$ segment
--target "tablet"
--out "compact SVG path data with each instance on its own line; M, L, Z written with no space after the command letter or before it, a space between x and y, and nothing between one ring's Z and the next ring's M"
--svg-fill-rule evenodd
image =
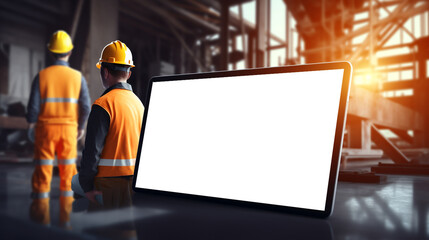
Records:
M136 163L133 187L136 192L155 193L221 202L250 207L261 208L320 217L328 217L332 212L336 188L351 77L352 67L349 62L334 62L269 68L176 75L155 77L150 80L147 96Z

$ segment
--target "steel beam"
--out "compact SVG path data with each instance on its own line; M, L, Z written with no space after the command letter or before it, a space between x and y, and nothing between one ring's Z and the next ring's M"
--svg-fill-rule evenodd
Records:
M424 37L415 42L418 48L418 54L417 52L418 60L418 72L419 86L415 88L414 93L415 106L418 111L423 115L424 122L423 127L424 125L423 131L419 131L415 132L416 145L419 147L429 147L429 120L428 105L429 99L428 95L429 89L429 83L427 77L427 66L429 47L429 42L428 44L429 37Z
M236 29L240 29L244 28L245 33L254 32L256 28L255 24L252 23L246 20L241 18L240 15L231 11L229 12L230 20L229 18L230 24L230 25L236 28ZM212 8L210 8L200 3L195 0L187 0L193 4L197 5L204 13L209 14L212 16L220 18L221 14L216 10ZM284 41L279 37L269 32L266 33L268 34L270 39L275 41L280 44L285 44L285 41ZM215 1L213 1L213 3L218 3ZM220 4L223 1L219 1ZM226 2L230 3L229 1ZM239 31L242 32L242 30Z
M419 131L423 130L423 119L421 113L384 98L381 96L364 89L356 86L351 87L348 114L350 114L365 119L370 119L375 124L386 127L404 130L415 130Z
M187 52L189 55L193 60L200 70L205 71L206 71L205 67L201 64L200 60L196 57L194 53L189 46L188 46L183 38L172 25L169 24L170 29L174 35L179 41L182 46Z
M400 18L400 14L403 13L403 10L408 8L410 3L410 0L406 0L396 7L392 14L385 18L376 22L372 22L372 23L365 27L364 28L368 31L363 31L365 32L369 31L369 34L361 44L361 47L354 51L351 57L349 58L352 62L356 60L360 56L362 52L370 43L372 38L379 33L382 29L384 27L391 22ZM353 33L346 35L348 36L353 35L354 31Z
M124 29L131 29L128 31L136 31L136 30L144 32L145 36L156 36L168 41L173 41L172 35L165 33L165 25L160 25L164 23L155 23L153 20L143 16L140 14L129 10L129 8L120 8L120 12L127 16L122 19L125 23Z
M246 41L245 36L246 36L245 32L244 19L242 11L242 6L241 4L237 7L239 7L239 16L241 23L240 28L241 32L242 48L244 56L244 63L246 67L248 65L247 60L247 52L248 50L246 46Z
M193 22L207 29L208 30L215 32L219 32L220 28L217 26L208 22L196 15L182 8L176 6L173 2L166 0L157 0L160 2L165 6L179 14L188 20ZM229 5L225 1L225 4ZM224 3L221 4L224 5Z
M407 11L396 13L400 10L403 10L403 7L407 5L405 4L409 1L405 1L399 6L400 8L396 11L393 11L395 15L389 15L389 16L374 23L374 27L384 26L389 23L398 21L400 19L405 19L410 17L428 10L429 8L429 3L427 3L415 8L413 8ZM340 44L345 41L364 34L368 33L369 29L369 26L364 26L362 27L357 29L343 37L338 39L335 44Z
M389 129L394 133L398 136L398 137L407 142L411 144L413 144L414 141L412 136L409 135L407 131L403 130L393 129Z
M389 140L382 135L378 129L378 128L373 125L371 127L371 133L372 137L371 137L375 144L383 150L384 154L385 154L391 158L395 163L400 164L405 164L410 162L410 160Z
M395 9L392 14L385 18L377 21L373 23L374 34L378 34L379 31L386 29L391 29L396 23L400 25L402 24L402 22L410 17L428 10L429 8L429 3L425 3L417 6L415 6L416 1L402 1ZM343 46L345 42L349 41L353 38L366 33L370 30L371 27L369 23L368 25L357 29L341 37L337 37L334 43L334 46ZM317 24L313 24L305 19L298 19L299 23L300 22L298 26L301 33L310 32L314 34L315 31L321 23ZM354 55L351 60L355 59L362 54L369 43L369 36L367 39L359 46L362 46L355 51L353 51ZM291 9L295 11L294 16L308 16L304 13L300 13L299 3L296 7ZM313 49L306 49L304 54L308 55L312 54ZM322 46L320 49L315 51L316 53L325 50ZM378 50L382 45L374 47ZM402 26L398 26L394 29L400 28ZM406 8L411 5L414 7ZM390 33L389 31L384 33ZM288 3L291 1L287 1Z
M254 45L255 41L255 38L253 33L249 33L248 35L247 54L247 63L246 68L252 68L255 66L254 61L254 57L255 49Z
M347 120L348 133L349 137L348 138L348 142L349 148L358 148L364 150L370 150L371 148L371 123L369 120L353 117L348 117Z
M266 64L266 57L267 39L266 35L268 19L267 15L268 5L267 0L256 0L256 67L264 67Z
M412 89L416 88L420 86L420 80L407 80L405 81L397 81L383 82L382 89L385 90L395 90L408 89Z
M170 13L164 9L156 5L154 2L150 1L140 2L142 1L133 0L133 4L134 3L141 6L141 7L146 8L158 14L164 19L180 30L181 32L188 33L192 33L191 31L180 22Z
M221 23L220 42L221 40L220 49L221 49L220 54L220 58L219 66L220 70L228 70L229 56L229 18L230 20L229 11L229 4L225 1L221 1Z
M403 25L405 22L405 20L402 21L398 24L396 26L397 29L392 32L395 32L400 28L404 31L412 38L414 39L412 40L415 40L415 36L407 29L403 27ZM386 11L389 15L392 14L388 8L383 6L382 8ZM393 24L389 27L392 28L393 28L394 24ZM374 0L378 3L379 3L378 0ZM383 43L382 45L384 45Z
M82 5L83 7L84 0L79 0L77 5L76 8L74 15L73 21L71 27L70 35L72 40L74 40L77 28L81 14L82 10Z
M411 63L417 60L415 54L409 53L411 54L402 54L393 56L385 57L378 58L377 65L380 66L384 66L397 64L406 63ZM366 61L361 61L353 65L355 68L360 69L369 68L368 62ZM424 55L429 56L429 52L423 52Z

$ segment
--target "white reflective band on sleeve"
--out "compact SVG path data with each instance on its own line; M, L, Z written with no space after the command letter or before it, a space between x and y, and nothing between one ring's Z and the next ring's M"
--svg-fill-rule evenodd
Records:
M69 103L73 103L77 104L78 103L78 99L70 98L44 98L46 99L42 99L41 104L43 104L49 102L60 102Z
M35 199L49 198L50 192L46 192L38 193L32 192L31 195L32 198Z
M73 164L77 161L76 160L75 158L71 159L62 159L58 160L58 164L61 165L68 165Z
M135 164L136 159L100 159L99 166L134 166Z
M53 159L36 159L35 158L34 163L37 165L53 165Z
M70 197L74 195L74 193L71 189L70 191L60 191L60 196L65 197Z

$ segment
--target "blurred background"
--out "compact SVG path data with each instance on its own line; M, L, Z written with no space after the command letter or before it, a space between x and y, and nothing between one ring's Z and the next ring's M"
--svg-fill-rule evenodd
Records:
M13 162L32 162L32 145L27 140L25 131L27 124L24 118L32 80L37 73L52 62L47 50L46 45L52 33L61 28L72 36L75 46L70 61L71 66L83 72L88 84L92 101L96 99L103 91L99 78L99 71L95 66L103 47L112 40L119 39L127 44L132 51L136 67L129 81L137 95L143 100L147 89L147 83L151 76L160 75L289 65L331 61L350 61L354 66L353 78L343 152L343 169L350 162L379 158L388 158L395 163L424 162L429 151L428 79L429 39L429 2L422 0L323 0L319 1L267 0L182 0L178 1L166 0L150 1L128 0L42 0L38 1L24 0L7 1L0 0L0 161Z
M429 72L429 0L138 0L0 0L0 232L7 234L5 239L37 239L43 236L54 239L92 239L101 235L111 239L110 230L116 230L123 221L133 218L140 237L162 239L201 239L216 233L218 238L261 239L284 235L283 239L335 239L427 239L429 235L429 177ZM144 101L149 80L152 76L161 75L280 66L333 61L350 61L354 67L342 154L335 212L329 220L310 220L258 211L157 197L137 196L131 216L126 212L86 213L74 206L72 213L63 210L56 199L60 198L58 169L54 168L51 209L38 209L53 222L51 230L29 224L31 181L33 169L33 145L27 138L26 108L33 79L39 71L53 63L46 46L52 33L60 29L67 31L73 39L74 47L70 60L70 66L82 72L88 83L91 101L97 99L103 92L99 71L95 66L105 45L116 39L123 41L131 49L136 66L129 81L135 93ZM74 229L69 236L57 230L56 225ZM296 229L299 235L286 235ZM79 144L79 155L83 147L83 139ZM62 224L64 219L69 220L71 225Z

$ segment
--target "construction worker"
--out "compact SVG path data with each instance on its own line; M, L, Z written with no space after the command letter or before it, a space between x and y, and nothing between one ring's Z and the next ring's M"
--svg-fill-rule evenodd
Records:
M69 67L68 61L73 48L72 40L65 31L59 30L52 35L47 47L55 61L53 65L41 70L33 81L27 109L27 120L29 124L29 132L35 131L35 147L34 156L35 168L32 178L32 194L33 202L31 209L35 215L39 215L37 218L42 219L45 224L49 223L49 203L52 174L55 155L57 156L60 179L60 212L65 223L68 219L68 214L71 210L71 204L74 200L71 188L71 178L76 174L77 140L84 136L84 126L90 111L90 101L88 89L85 79L80 72ZM42 217L37 213L38 209L48 215Z
M99 61L96 65L100 70L100 75L105 91L93 104L88 121L85 143L78 180L86 196L90 201L90 211L99 208L95 199L96 194L102 194L103 209L107 209L127 206L131 205L132 182L142 120L144 111L144 107L138 97L133 93L131 85L126 82L131 75L130 69L134 67L131 52L123 42L116 40L106 45L102 51Z

